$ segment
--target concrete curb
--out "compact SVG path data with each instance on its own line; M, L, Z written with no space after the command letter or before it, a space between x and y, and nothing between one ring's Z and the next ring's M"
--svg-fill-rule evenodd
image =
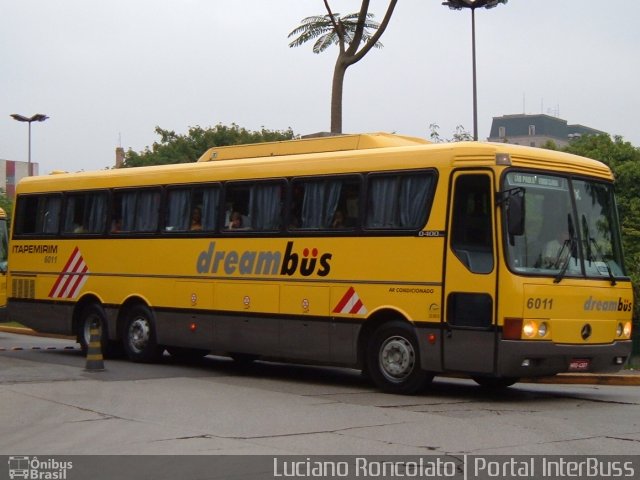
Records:
M640 371L636 370L622 370L621 373L611 374L591 374L587 373L581 374L559 374L553 377L523 378L520 382L524 383L555 384L594 385L623 386L640 386ZM635 373L624 373L629 371Z
M36 336L40 337L49 338L63 339L75 341L76 337L72 336L68 336L55 334L51 334L39 333L29 328L24 327L20 327L6 326L0 325L0 332L10 333L23 335Z

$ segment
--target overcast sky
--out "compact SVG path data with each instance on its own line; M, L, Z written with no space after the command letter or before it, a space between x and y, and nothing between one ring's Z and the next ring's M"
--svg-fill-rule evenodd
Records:
M316 56L309 45L289 49L287 34L306 16L325 13L321 0L0 0L0 159L27 160L27 125L13 120L9 115L43 113L51 118L32 127L32 161L40 163L40 172L102 169L113 164L116 146L140 151L158 139L153 130L157 126L185 134L190 126L235 123L249 129L292 129L297 135L328 130L331 76L337 52L334 48ZM640 1L621 0L513 0L492 10L478 10L476 16L480 139L488 137L492 117L515 113L545 113L621 136L640 147L640 130L637 116L640 111ZM384 49L371 51L362 61L348 69L345 83L344 131L350 133L385 131L427 137L429 123L440 124L442 136L450 137L458 124L472 131L470 11L450 11L437 0L400 0L389 27L382 38ZM331 0L334 11L344 14L359 10L360 0ZM387 0L372 0L372 11L382 20Z

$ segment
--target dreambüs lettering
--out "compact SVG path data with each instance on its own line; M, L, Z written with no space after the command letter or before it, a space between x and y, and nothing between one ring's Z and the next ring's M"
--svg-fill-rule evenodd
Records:
M611 311L628 312L632 311L633 306L631 301L620 297L617 301L615 300L597 300L591 296L584 302L584 311Z
M320 254L317 248L306 248L300 253L294 251L294 242L289 240L284 251L242 251L230 250L226 251L216 250L216 242L210 242L208 249L200 253L196 262L196 271L201 274L250 275L281 275L292 276L297 273L306 277L315 275L322 277L327 276L330 271L330 261L332 257L331 253Z

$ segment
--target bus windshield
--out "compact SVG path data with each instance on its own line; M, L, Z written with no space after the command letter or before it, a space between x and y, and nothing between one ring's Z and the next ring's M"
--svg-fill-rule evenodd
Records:
M510 235L506 242L507 260L511 270L517 273L554 276L558 281L565 276L580 277L609 277L613 282L616 277L625 276L617 215L612 184L557 175L511 171L504 176L504 189L522 188L525 193L525 220L522 235Z

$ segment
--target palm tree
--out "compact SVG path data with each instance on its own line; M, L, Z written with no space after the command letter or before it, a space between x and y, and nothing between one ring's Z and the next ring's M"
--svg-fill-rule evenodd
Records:
M334 69L332 85L331 110L331 133L342 133L342 106L344 78L347 68L361 60L373 47L380 48L383 46L379 41L389 22L398 0L390 0L386 13L381 23L375 22L372 14L368 12L370 0L363 0L359 12L342 16L333 13L327 0L323 0L327 11L327 15L315 16L308 17L302 20L300 25L289 34L289 38L296 37L288 46L297 47L311 40L315 40L313 47L313 53L319 53L325 50L330 46L335 44L339 46L339 52Z

